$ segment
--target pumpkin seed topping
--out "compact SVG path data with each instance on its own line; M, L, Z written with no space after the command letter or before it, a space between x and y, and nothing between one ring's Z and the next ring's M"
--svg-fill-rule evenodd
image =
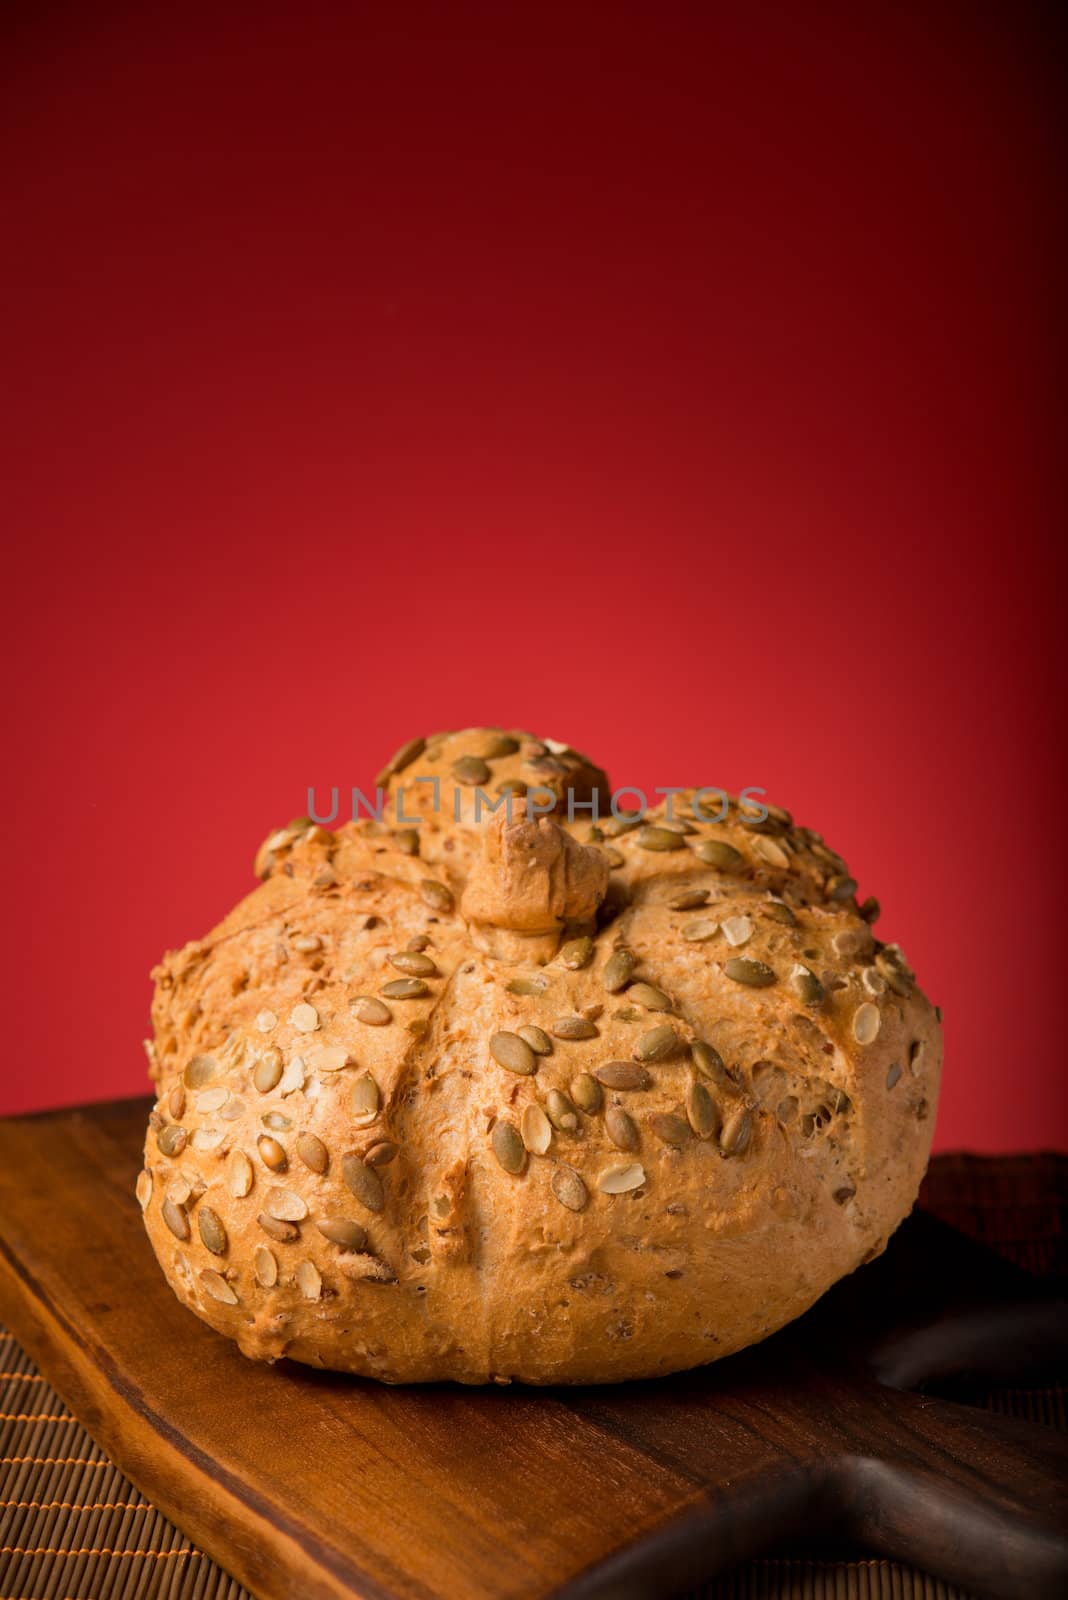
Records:
M580 1073L571 1084L571 1097L580 1110L591 1116L599 1111L603 1103L603 1092L600 1085L590 1073Z
M774 921L790 927L797 926L797 918L792 908L782 900L770 898L764 904L765 914Z
M288 1019L289 1023L298 1031L304 1033L310 1033L316 1031L320 1025L319 1015L315 1007L307 1002L302 1002L293 1007Z
M649 1117L649 1124L652 1130L661 1141L677 1148L687 1143L692 1137L692 1131L688 1123L678 1116L670 1113L658 1113Z
M557 1089L551 1089L547 1096L545 1109L551 1124L560 1131L573 1132L578 1128L578 1116L575 1106L567 1095Z
M250 1193L254 1180L254 1170L250 1160L243 1150L235 1149L231 1154L228 1171L227 1185L230 1193L234 1198L244 1198Z
M280 1243L290 1243L296 1241L300 1235L300 1228L295 1224L274 1218L265 1212L261 1212L257 1218L257 1225L270 1237Z
M277 1013L269 1009L262 1009L255 1018L255 1026L260 1033L267 1034L274 1030L278 1023Z
M715 1047L703 1040L693 1040L690 1045L691 1053L696 1069L719 1088L732 1093L738 1093L740 1088L728 1070L721 1055Z
M491 1145L497 1161L504 1170L514 1176L522 1173L526 1164L526 1150L519 1132L511 1122L499 1120L494 1125L491 1135Z
M548 986L547 980L540 976L511 979L505 986L507 991L515 995L526 997L535 997L541 995Z
M697 909L705 905L709 897L709 891L705 889L694 889L685 891L674 896L667 901L668 908L675 911L687 911Z
M718 1108L706 1086L698 1080L692 1080L688 1086L686 1098L686 1109L688 1121L694 1133L700 1138L707 1138L718 1132L720 1121Z
M652 824L642 826L636 836L636 842L639 848L653 852L669 852L686 848L686 841L682 834L672 829Z
M750 1110L744 1106L738 1108L729 1116L724 1124L720 1137L720 1148L724 1155L731 1156L743 1154L749 1144L752 1132L752 1115Z
M135 1195L142 1211L146 1210L151 1201L153 1190L153 1177L151 1171L144 1168L138 1175L135 1187Z
M552 1134L552 1126L543 1109L535 1102L525 1107L521 1120L521 1133L523 1143L528 1151L534 1154L543 1155L549 1150Z
M210 1252L220 1256L226 1253L228 1243L227 1232L221 1220L215 1211L202 1205L196 1212L199 1233L203 1243Z
M316 1301L321 1297L322 1289L322 1281L320 1273L312 1261L305 1259L299 1263L296 1272L296 1281L302 1295L307 1300Z
M610 1166L598 1176L597 1186L600 1191L610 1195L627 1193L641 1187L646 1181L646 1175L641 1165L635 1163Z
M268 1168L274 1171L284 1171L288 1164L287 1155L285 1149L279 1141L266 1134L258 1137L257 1142L257 1148L261 1159Z
M550 1185L553 1195L567 1209L577 1212L583 1210L589 1198L585 1183L579 1173L569 1166L559 1165L554 1169Z
M406 855L415 856L419 855L420 841L420 836L417 828L405 828L394 832L393 841L396 848Z
M254 1252L253 1260L254 1272L257 1282L262 1286L268 1288L272 1287L277 1283L278 1275L278 1266L277 1259L270 1250L263 1246L258 1246Z
M561 965L571 970L580 970L589 964L593 957L595 949L593 940L588 937L581 937L569 941L564 944L559 952L558 959Z
M183 1079L186 1087L191 1090L204 1088L217 1076L220 1070L219 1065L213 1057L206 1055L198 1055L192 1059L185 1069Z
M323 1141L311 1132L306 1131L299 1134L296 1140L296 1151L304 1165L318 1174L326 1173L329 1163L329 1156L327 1148Z
M828 882L826 890L828 898L833 902L840 903L853 897L856 893L857 883L853 878L844 875L831 878Z
M734 957L726 962L723 969L726 976L736 983L750 987L769 987L777 981L777 975L771 967L760 961Z
M603 1064L594 1070L593 1076L603 1087L613 1090L643 1090L649 1088L653 1080L644 1066L633 1062L612 1061Z
M726 873L737 873L745 869L746 863L745 858L741 852L725 841L717 839L704 839L695 846L695 853L702 862Z
M597 1037L598 1031L593 1022L584 1017L576 1015L556 1019L551 1026L551 1031L554 1036L563 1040L576 1041Z
M454 897L447 885L436 880L426 879L420 884L420 892L424 902L434 910L445 913L452 912L454 905Z
M324 1217L316 1220L315 1226L319 1233L330 1242L345 1250L361 1251L365 1248L367 1241L366 1229L353 1219L341 1217Z
M184 1210L180 1208L169 1198L164 1198L161 1208L161 1214L164 1222L174 1236L181 1241L187 1241L190 1237L190 1226L188 1217Z
M868 993L876 997L885 993L888 986L885 977L875 966L864 968L861 974L862 985Z
M668 1024L662 1024L642 1034L634 1050L635 1059L640 1062L657 1062L665 1060L673 1054L678 1044L678 1038L673 1027Z
M471 786L484 785L490 780L492 773L488 763L477 756L462 756L452 764L452 773L457 782Z
M162 1154L171 1157L175 1157L183 1151L188 1141L188 1134L186 1129L178 1124L170 1124L158 1130L156 1137L157 1146Z
M265 1204L267 1214L279 1221L298 1222L305 1220L308 1214L308 1207L302 1196L291 1190L280 1188L272 1188L268 1192Z
M419 977L438 976L438 967L432 958L422 953L405 951L391 953L388 959L393 967L409 976Z
M351 1111L354 1118L366 1122L373 1120L378 1115L381 1105L381 1094L375 1079L368 1073L363 1075L353 1084L350 1101Z
M736 948L741 946L748 942L753 933L753 924L747 916L742 915L725 919L721 925L722 931L729 945Z
M218 1302L229 1305L238 1305L238 1297L231 1286L222 1274L212 1268L203 1268L199 1274L200 1282L208 1294Z
M607 992L616 993L626 988L637 965L636 957L630 950L621 949L614 952L605 964L601 976L602 985Z
M859 914L868 925L873 924L878 920L881 913L880 901L874 896L868 896L859 907Z
M790 859L786 851L778 841L762 834L754 837L752 844L753 852L767 864L779 870L787 870L790 865Z
M683 938L691 942L704 942L713 938L719 932L719 923L709 918L700 918L686 924L680 930Z
M823 984L809 968L801 964L794 964L790 978L791 986L804 1005L819 1005L824 1001L826 994Z
M367 1025L377 1026L386 1025L393 1020L392 1012L386 1004L375 996L359 996L352 1003L354 1014L357 1020Z
M309 1053L308 1060L309 1067L313 1070L328 1073L338 1072L351 1063L351 1057L347 1047L340 1045L320 1047Z
M389 999L404 1000L411 1000L425 997L431 992L426 982L420 978L409 978L392 981L384 985L381 991L382 995Z
M628 1002L638 1004L649 1010L660 1011L669 1011L673 1009L673 1004L669 996L660 988L647 982L636 982L631 985L627 993Z
M501 733L490 735L484 743L482 750L483 759L490 761L500 759L515 754L520 750L519 741L510 735Z
M367 1165L376 1168L391 1164L398 1154L399 1147L391 1140L379 1140L368 1149L364 1156Z
M618 1149L629 1152L637 1150L639 1146L639 1135L637 1126L632 1118L620 1105L610 1105L605 1112L605 1128L608 1138Z
M391 777L405 770L426 748L426 738L415 738L402 746L394 755L377 777L376 782L377 787L385 787Z
M283 1062L281 1052L272 1048L263 1053L253 1072L253 1082L256 1089L262 1094L266 1094L276 1087L282 1076Z
M852 1031L857 1042L862 1045L869 1045L874 1041L880 1031L881 1017L878 1007L871 1002L864 1002L858 1008L853 1017Z
M520 1075L533 1075L537 1068L537 1055L529 1043L518 1034L506 1031L499 1031L492 1036L489 1043L490 1052L496 1062L507 1070Z
M385 1207L385 1193L381 1179L376 1171L368 1165L357 1154L351 1153L344 1156L342 1163L342 1174L346 1184L356 1199L369 1211L376 1214L381 1213Z
M549 1036L539 1027L527 1024L516 1030L519 1037L524 1040L536 1054L540 1056L551 1054L553 1049L552 1042Z

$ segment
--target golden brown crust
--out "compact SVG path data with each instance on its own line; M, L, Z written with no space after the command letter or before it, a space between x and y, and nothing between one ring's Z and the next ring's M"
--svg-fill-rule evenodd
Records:
M332 832L296 823L272 836L257 859L263 882L208 937L166 957L155 974L153 1069L159 1083L139 1189L150 1239L179 1298L255 1358L287 1357L397 1381L602 1381L674 1371L731 1353L793 1319L841 1276L878 1253L912 1204L928 1157L941 1065L941 1026L896 948L876 942L842 858L782 812L762 818L733 801L725 821L705 820L684 793L643 821L607 816L607 780L586 759L517 731L470 730L436 737L384 776L393 802L382 822L357 821ZM553 820L474 812L474 790L533 783L532 769L546 779ZM395 814L404 776L437 776L439 809L404 802L408 824ZM582 799L598 791L603 820L567 820L569 779Z

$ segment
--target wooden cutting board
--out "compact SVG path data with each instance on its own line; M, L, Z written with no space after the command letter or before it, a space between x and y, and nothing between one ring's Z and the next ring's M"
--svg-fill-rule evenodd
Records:
M1067 1443L1057 1434L905 1389L965 1368L997 1376L1048 1365L1065 1341L1063 1308L1036 1295L1033 1280L921 1213L909 1219L882 1260L840 1285L803 1319L756 1349L680 1378L597 1389L393 1388L287 1365L255 1366L177 1304L151 1256L133 1194L149 1101L138 1099L0 1122L0 1314L85 1426L134 1483L224 1567L265 1600L358 1596L386 1600L487 1600L663 1596L785 1541L826 1534L917 1565L979 1593L1032 1597L1068 1591Z

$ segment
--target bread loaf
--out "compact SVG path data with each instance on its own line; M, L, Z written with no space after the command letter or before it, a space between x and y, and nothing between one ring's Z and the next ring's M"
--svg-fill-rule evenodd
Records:
M156 971L150 1065L158 1087L137 1191L151 1243L178 1298L254 1359L292 1359L393 1381L598 1382L662 1374L715 1360L765 1337L802 1312L836 1280L877 1255L913 1203L930 1148L941 1062L941 1026L897 946L879 943L843 859L779 808L694 803L692 790L673 795L671 812L613 816L606 776L577 752L519 731L475 729L411 742L380 775L389 800L381 821L362 819L330 831L301 819L271 836L256 859L261 883L210 935L166 956ZM597 797L600 820L574 805Z

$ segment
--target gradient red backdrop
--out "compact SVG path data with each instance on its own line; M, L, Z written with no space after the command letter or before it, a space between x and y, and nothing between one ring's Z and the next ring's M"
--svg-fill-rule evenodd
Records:
M947 1067L937 1143L999 1149L1065 1142L1059 708L1063 679L1057 552L1058 185L1043 14L1021 6L392 6L8 7L3 58L6 611L6 1025L0 1111L140 1091L150 966L161 950L206 930L251 883L252 850L270 827L304 809L308 784L370 785L381 757L415 732L482 721L524 724L594 752L618 783L761 785L843 851L946 1015Z

